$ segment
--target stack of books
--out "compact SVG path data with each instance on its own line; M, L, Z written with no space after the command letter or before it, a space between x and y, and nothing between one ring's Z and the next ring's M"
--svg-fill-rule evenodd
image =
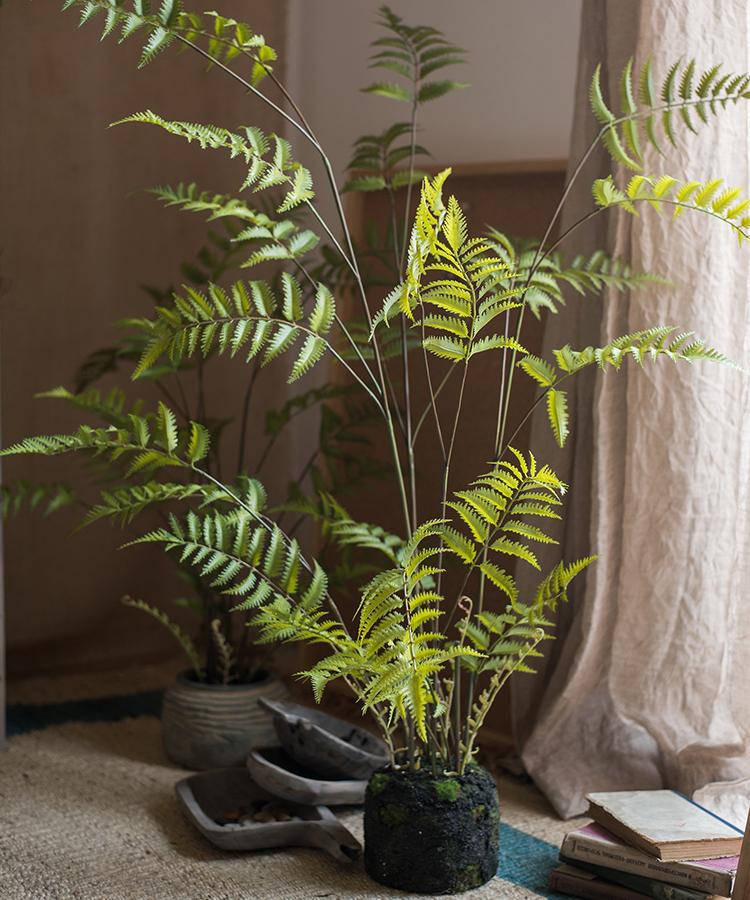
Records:
M589 794L589 814L594 821L567 834L562 843L559 866L551 873L550 887L554 892L580 898L604 898L608 900L637 900L644 897L659 900L703 900L731 896L743 837L743 832L678 793L665 791L627 791Z

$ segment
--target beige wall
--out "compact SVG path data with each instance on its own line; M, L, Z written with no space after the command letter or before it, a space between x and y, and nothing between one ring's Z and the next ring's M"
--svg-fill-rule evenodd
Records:
M439 164L561 158L567 157L572 110L581 0L442 0L401 0L390 5L409 24L429 24L442 30L450 40L468 51L469 64L435 75L471 83L471 87L425 106L422 121L424 141ZM338 169L347 163L352 140L360 134L379 130L392 122L401 104L359 93L358 89L390 73L368 70L369 42L385 33L375 24L381 0L289 0L289 83L308 112L311 123L325 143L335 142L333 158Z

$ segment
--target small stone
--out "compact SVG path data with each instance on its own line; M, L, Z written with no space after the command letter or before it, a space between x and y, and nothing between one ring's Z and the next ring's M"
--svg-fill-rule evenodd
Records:
M275 821L273 814L264 810L261 810L253 815L253 821L258 822L267 823Z

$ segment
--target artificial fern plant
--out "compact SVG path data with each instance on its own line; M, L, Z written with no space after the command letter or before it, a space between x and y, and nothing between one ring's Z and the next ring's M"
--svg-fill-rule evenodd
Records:
M142 327L148 336L135 372L136 379L161 364L176 368L222 352L244 365L285 361L292 382L323 361L342 369L380 419L388 443L403 522L400 535L351 519L338 497L324 491L298 504L346 554L379 554L380 568L363 586L353 622L340 612L325 568L278 523L254 470L223 479L208 464L212 434L201 420L182 424L167 403L148 414L135 409L107 427L82 426L72 434L28 438L8 448L4 454L80 452L129 463L125 483L108 493L90 515L131 518L148 506L184 501L189 507L134 541L161 544L243 611L262 642L305 641L321 646L323 656L304 673L318 701L333 679L342 679L380 727L396 765L462 773L477 751L477 736L499 692L513 672L529 672L552 628L554 612L593 556L541 569L535 546L555 543L546 526L561 515L565 487L549 464L515 443L522 424L542 404L559 446L571 433L565 383L587 367L619 369L626 363L725 359L692 333L661 325L611 339L604 347L559 347L548 360L529 354L521 342L524 316L557 314L566 285L580 293L645 288L654 278L602 253L566 261L557 248L583 222L613 206L632 212L693 209L728 223L742 242L749 234L748 201L719 182L687 183L641 171L645 144L661 149L750 96L750 75L723 75L717 65L697 79L695 63L672 67L657 90L650 63L624 68L617 111L601 91L598 69L592 77L591 103L601 128L569 182L541 240L517 242L494 229L473 236L458 199L446 193L450 169L429 176L417 173L419 113L423 104L464 85L434 74L461 62L464 55L433 28L408 25L384 7L381 21L387 33L376 44L373 65L387 74L366 90L403 105L404 117L382 133L357 141L346 189L387 192L393 216L383 239L358 248L352 238L332 166L312 128L273 71L274 51L249 26L218 14L190 14L170 0L151 12L144 0L69 0L64 4L124 39L141 36L144 65L172 45L187 47L283 118L293 139L310 144L321 157L337 220L323 218L310 172L295 159L290 141L249 126L235 129L170 120L152 111L138 113L123 121L157 126L167 133L238 160L238 196L217 198L193 187L162 188L161 196L180 207L239 220L246 238L271 235L263 260L279 262L277 283L244 279L177 290ZM452 465L464 447L461 415L468 371L490 354L498 360L502 374L495 387L497 416L484 470L466 487L453 484ZM593 210L561 236L554 236L562 207L589 154L602 142L613 158L614 174L593 184ZM428 504L416 495L417 467L432 447L441 454L443 477ZM513 420L510 401L517 374L531 380L539 392L530 410ZM389 292L376 310L368 294L367 263L380 273L389 266ZM415 408L409 371L416 364L425 370L430 396L425 409ZM513 573L517 564L541 570L536 590L522 594ZM453 377L459 381L458 402L450 409L441 388ZM360 319L345 315L339 300L349 290L357 301ZM276 211L260 213L251 198L267 191ZM278 106L263 89L270 81L285 100ZM307 253L319 237L327 244L317 261ZM302 226L314 236L291 248ZM416 440L429 429L434 437L429 446ZM449 366L438 383L435 364Z

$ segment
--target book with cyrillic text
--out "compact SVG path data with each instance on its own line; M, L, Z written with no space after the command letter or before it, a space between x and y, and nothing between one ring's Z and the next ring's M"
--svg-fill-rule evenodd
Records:
M561 864L550 873L549 886L553 892L566 894L586 900L643 900L644 896L628 888L612 884L595 875L566 864Z
M579 871L595 876L606 884L613 884L628 889L639 897L647 897L653 900L710 900L718 895L709 895L702 891L692 888L666 883L652 878L619 871L611 868L576 860L573 867ZM560 863L571 865L571 861L561 856Z
M636 848L627 845L596 823L591 823L567 834L563 841L560 855L571 861L577 860L681 886L690 887L706 893L726 897L731 896L733 882L738 866L738 857L673 861L660 860Z

